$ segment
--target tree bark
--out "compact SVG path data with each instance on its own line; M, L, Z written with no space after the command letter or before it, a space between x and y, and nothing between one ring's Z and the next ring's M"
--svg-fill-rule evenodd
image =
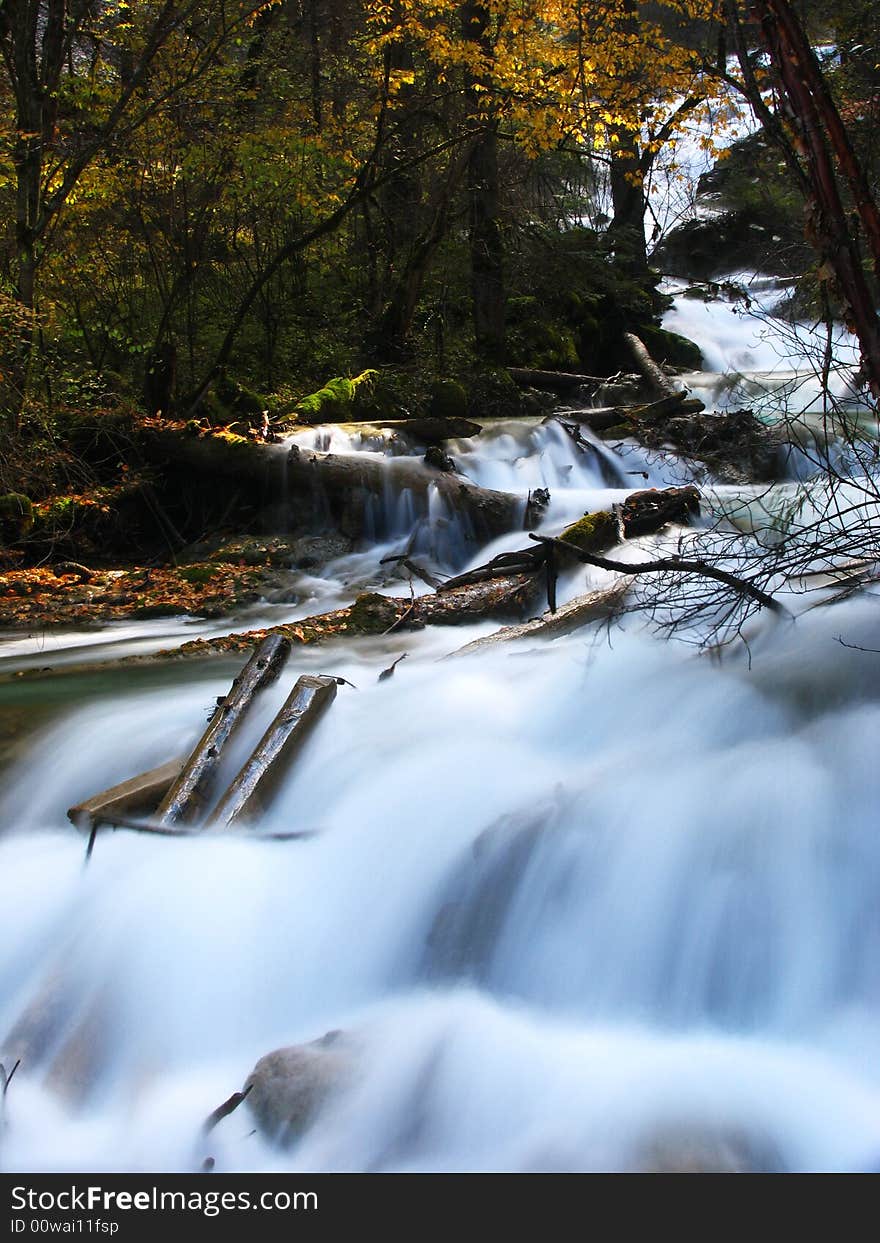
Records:
M290 642L277 634L271 634L264 639L233 683L230 693L220 702L205 732L157 810L155 818L157 823L165 827L195 819L205 808L212 793L214 780L223 747L244 718L260 691L277 679L290 651Z
M477 350L486 358L497 361L503 359L505 328L504 248L500 218L500 185L498 155L498 123L492 108L492 83L486 74L468 74L465 89L465 97L475 137L467 168L472 309ZM462 27L464 38L478 47L486 66L490 65L493 55L490 8L479 0L466 0L462 10Z
M209 829L226 829L257 817L268 808L291 764L335 698L337 691L336 680L323 676L302 675L297 681L291 694L234 780L211 815Z

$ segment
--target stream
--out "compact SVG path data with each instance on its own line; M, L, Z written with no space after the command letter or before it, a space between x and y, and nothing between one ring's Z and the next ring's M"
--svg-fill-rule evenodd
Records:
M720 661L655 633L646 617L442 660L495 622L298 649L234 742L223 771L234 773L299 673L330 673L349 680L291 774L274 809L253 832L210 838L100 833L90 862L64 811L80 799L191 748L238 665L230 661L97 670L83 665L237 628L226 621L160 620L64 634L2 637L0 672L76 663L76 673L2 685L0 704L20 712L30 732L8 755L0 796L0 1046L25 1020L41 1026L32 1064L20 1066L6 1098L0 1167L10 1170L193 1170L210 1154L219 1170L590 1171L655 1169L868 1170L880 1166L880 837L877 831L880 661L877 596L868 591L826 609L791 596L795 623L760 614ZM449 446L461 471L478 484L521 493L548 486L547 532L640 488L690 481L694 469L671 456L592 440L584 454L557 424L532 419L487 424L480 439ZM454 515L437 506L414 531L412 502L393 485L394 444L323 429L300 438L309 447L382 456L390 483L362 549L301 580L298 603L251 609L248 626L271 624L349 604L359 589L406 594L407 580L381 559L405 551L450 573L522 544L522 532L480 547ZM666 323L697 340L711 369L683 381L718 409L764 400L815 412L819 387L788 339L726 304L677 297ZM285 1150L268 1144L242 1107L201 1140L199 1126L266 1052L342 1030L352 1067L300 1141ZM560 600L611 581L607 572L582 567L560 582ZM633 541L617 554L637 560L665 546L666 534ZM305 841L258 840L263 832L316 831ZM787 493L806 472L793 449ZM708 509L736 492L709 484ZM383 683L377 675L405 650L409 658Z

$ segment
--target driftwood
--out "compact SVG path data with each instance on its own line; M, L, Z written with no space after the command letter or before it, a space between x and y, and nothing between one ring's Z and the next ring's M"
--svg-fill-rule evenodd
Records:
M641 339L633 333L623 333L623 340L639 373L647 380L650 385L662 395L672 397L677 391L673 382L653 359Z
M183 768L184 759L175 759L112 787L69 809L67 813L68 817L77 828L90 832L97 824L120 823L119 818L131 818L142 812L151 812L168 793Z
M268 728L255 749L229 787L211 816L209 829L223 829L254 818L267 808L278 788L285 772L335 698L338 689L334 678L302 675L287 700Z
M542 617L517 625L507 626L489 635L473 641L450 653L449 658L471 654L501 644L525 638L555 638L572 633L590 622L608 617L616 611L628 591L629 584L624 580L620 580L607 587L598 589L577 597L554 612L545 613Z
M222 749L251 706L259 692L276 680L290 652L290 642L277 634L269 634L259 646L234 682L229 693L218 705L203 735L175 781L157 809L155 821L166 826L193 819L206 808L212 789Z
M571 423L582 424L597 432L605 431L621 425L632 427L633 435L637 437L640 424L652 424L675 414L687 415L700 414L706 407L698 398L689 398L686 389L679 389L651 403L608 406L564 411L564 419ZM562 417L554 414L551 418L562 421Z

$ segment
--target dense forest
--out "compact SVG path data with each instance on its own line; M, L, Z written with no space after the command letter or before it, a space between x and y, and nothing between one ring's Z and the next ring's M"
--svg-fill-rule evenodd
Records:
M6 0L0 13L3 104L0 399L4 412L3 507L7 565L106 552L166 553L224 517L201 495L187 513L167 459L139 439L144 418L257 438L299 423L431 413L459 416L516 412L523 400L505 367L602 375L633 369L623 334L634 331L663 364L699 368L699 349L658 326L669 299L658 289L666 236L676 222L677 150L693 134L710 154L718 126L755 101L764 131L729 181L741 230L763 226L784 235L776 260L801 275L819 272L803 299L851 308L868 358L880 356L865 310L870 269L858 256L841 272L841 243L862 200L840 165L836 221L823 203L807 217L814 262L799 222L798 193L815 206L823 178L799 134L804 100L786 92L784 51L766 61L757 18L773 23L775 10L681 0L668 3L351 4L347 3L16 3ZM801 12L807 30L847 50L822 81L871 200L876 160L869 143L877 82L871 4L810 5ZM880 252L876 212L862 216L871 255ZM822 137L830 164L842 157L839 134ZM749 177L754 157L767 177Z

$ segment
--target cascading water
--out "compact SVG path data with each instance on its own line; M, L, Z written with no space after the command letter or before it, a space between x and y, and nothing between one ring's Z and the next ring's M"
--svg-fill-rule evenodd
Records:
M82 676L6 773L0 816L0 1044L31 1051L8 1093L0 1160L7 1169L196 1169L209 1149L219 1169L378 1170L870 1169L880 1160L880 930L876 744L880 729L877 597L871 594L788 621L765 616L750 624L749 658L717 664L629 625L439 660L493 624L302 648L231 750L224 772L233 773L297 672L331 673L348 680L266 819L251 833L178 839L103 832L86 867L83 840L65 822L64 809L95 791L188 750L235 665ZM688 480L688 465L629 446L577 445L561 428L535 421L489 425L481 438L449 447L460 469L478 484L522 494L550 487L546 530L639 488ZM268 1144L238 1112L200 1142L199 1125L264 1053L340 1030L346 1072L305 1136L285 1151ZM375 510L372 542L307 581L290 618L346 600L361 586L401 594L383 557L410 548L453 568L465 555L449 508L435 497L422 515L392 485ZM70 636L68 659L170 644L169 622L104 632L91 647ZM312 447L389 456L398 451L383 439L353 442L337 430ZM523 542L521 532L471 553L474 564ZM6 660L40 665L45 658L10 640ZM292 843L258 839L263 833L308 829L315 835ZM405 649L410 659L383 683L376 675ZM585 590L583 569L562 584L562 594ZM409 539L418 522L448 538Z

